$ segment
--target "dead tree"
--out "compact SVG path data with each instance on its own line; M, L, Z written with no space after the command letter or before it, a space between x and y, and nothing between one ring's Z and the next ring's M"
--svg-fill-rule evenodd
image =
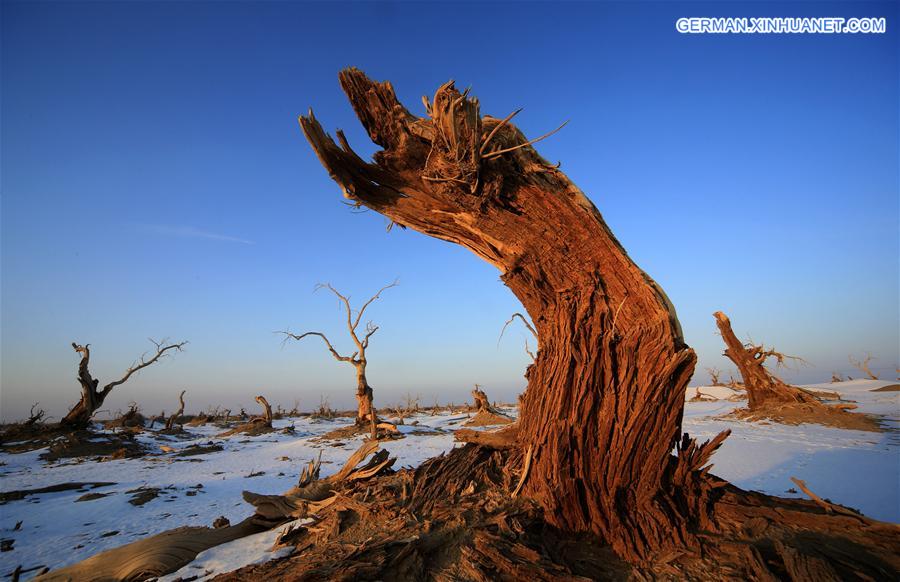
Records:
M721 386L722 384L720 381L721 370L715 367L706 367L705 370L710 377L710 381L712 386Z
M39 403L35 402L32 406L30 410L29 417L24 423L25 426L30 427L35 425L41 421L45 415L45 411L42 409L38 409L36 413L34 408L38 408Z
M79 401L67 414L61 421L62 425L78 428L86 427L95 413L100 407L111 391L116 387L124 383L134 374L140 370L155 363L172 350L181 351L186 342L170 344L165 340L158 342L150 340L155 346L155 354L148 360L145 355L136 363L131 366L120 379L108 383L102 389L98 389L99 380L93 378L89 370L90 350L90 344L80 345L73 342L71 347L82 356L78 368L78 380L81 386L82 395Z
M497 411L491 405L485 392L481 390L481 386L476 383L474 388L471 392L474 400L474 407L477 412L495 413Z
M407 392L403 400L403 405L405 408L407 415L415 413L418 413L420 408L419 404L421 400L421 396L422 395L418 394L414 396L409 392Z
M273 416L271 407L264 396L260 395L255 398L256 402L260 404L263 409L263 415L260 417L256 417L249 422L259 422L263 423L267 426L271 427L272 425Z
M879 380L878 376L874 374L871 370L868 363L874 359L869 353L866 353L863 360L856 360L852 355L848 356L851 364L858 369L867 375L869 379L874 380Z
M312 114L299 121L317 156L351 201L382 213L396 223L466 247L499 269L503 281L522 302L541 340L535 363L529 368L519 433L519 442L538 451L522 493L541 502L548 522L564 530L601 533L621 554L636 558L653 553L687 523L689 517L669 508L683 506L670 500L674 491L661 488L670 469L670 453L680 436L684 391L696 361L695 353L685 344L674 308L660 287L628 257L590 200L560 171L540 157L521 132L506 120L481 116L478 102L458 92L452 82L441 86L429 104L427 119L414 118L397 100L390 83L375 83L353 68L340 74L342 86L373 141L384 148L370 165L356 155L340 131L337 145L328 137ZM575 466L565 459L580 459Z
M355 153L340 130L334 143L311 112L298 120L317 157L352 204L378 211L396 224L463 246L499 269L503 281L521 301L538 333L540 348L526 375L528 383L521 405L520 421L506 432L505 445L529 456L529 477L517 490L543 507L543 519L560 531L597 533L624 559L638 563L660 555L685 555L683 549L718 543L698 533L749 519L766 498L752 502L735 492L730 505L718 504L725 482L717 483L702 469L728 432L701 446L681 433L685 388L694 370L696 354L685 344L674 307L661 288L629 258L592 202L555 166L546 162L507 118L482 117L478 101L446 82L426 104L427 117L416 117L400 104L390 83L374 82L352 67L340 73L340 83L370 138L382 148L369 163ZM471 447L460 447L436 462L441 466L473 467ZM434 495L445 492L451 470L435 470ZM763 562L753 548L736 560ZM732 536L742 535L735 526Z
M723 312L714 312L716 324L726 345L725 355L736 365L743 379L743 384L748 396L748 409L755 410L774 404L785 404L800 403L816 405L821 403L813 396L787 384L769 372L764 365L769 358L774 359L779 365L783 365L786 359L800 359L793 356L787 356L774 350L751 344L745 344L736 337L731 327L729 318Z
M174 428L175 424L181 416L183 414L185 405L184 399L184 395L186 392L186 390L182 390L179 397L179 407L177 411L170 416L166 422L165 427L166 430L170 430Z
M300 340L309 336L319 336L324 342L329 351L337 361L350 363L356 369L357 385L356 397L358 404L356 423L361 426L369 426L372 421L377 421L373 408L373 391L367 380L366 373L367 362L366 353L371 336L375 334L379 328L370 321L366 324L364 335L361 339L358 333L358 329L367 308L375 301L380 298L381 293L399 284L396 281L381 288L378 292L365 302L361 308L355 313L350 304L349 297L342 294L329 284L320 284L317 289L325 287L338 297L342 304L346 313L346 324L351 338L357 349L349 356L342 356L335 349L327 337L322 332L312 331L297 335L287 331L281 332L288 339Z

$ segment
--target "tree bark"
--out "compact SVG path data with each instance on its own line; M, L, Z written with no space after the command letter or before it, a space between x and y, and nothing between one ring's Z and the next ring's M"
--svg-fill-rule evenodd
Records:
M369 425L373 422L377 422L373 407L373 390L368 384L365 371L366 365L366 361L362 361L356 365L357 377L357 388L356 397L358 405L358 409L356 421L357 425Z
M673 306L659 286L630 259L592 203L565 175L524 144L527 138L505 120L480 115L478 102L459 93L451 82L442 86L428 104L428 118L413 117L397 100L390 83L375 83L353 68L340 73L341 84L372 140L383 147L369 164L354 154L342 133L337 132L340 147L326 135L312 113L299 119L306 137L346 197L389 217L394 223L464 246L500 270L502 279L524 305L538 332L539 350L526 375L529 381L521 412L520 445L534 450L533 467L523 493L542 503L547 521L564 530L600 533L623 557L642 559L663 547L682 544L689 511L673 498L670 455L679 438L685 388L697 359L685 344Z
M729 318L723 312L714 312L717 326L726 345L725 355L736 365L742 377L744 386L748 395L748 409L752 411L760 409L772 404L807 404L821 406L821 402L815 397L785 383L770 373L764 366L766 360L772 356L784 358L784 356L772 350L765 350L762 346L746 345L737 338L732 330Z

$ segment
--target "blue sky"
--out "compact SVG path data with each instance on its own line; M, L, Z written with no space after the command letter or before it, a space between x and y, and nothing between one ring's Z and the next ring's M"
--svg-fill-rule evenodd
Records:
M386 220L374 213L352 214L304 140L295 120L311 106L328 130L341 127L361 155L374 151L337 84L337 71L353 64L377 79L390 79L411 111L423 115L420 98L451 77L479 97L483 112L499 116L523 106L517 125L533 137L569 119L569 125L538 148L589 195L633 258L669 292L700 363L694 381L706 381L703 365L729 369L711 314L720 308L731 316L737 334L804 357L811 365L786 375L793 381L828 381L833 370L850 371L847 356L869 351L888 378L898 363L898 199L898 5L894 3L512 3L446 5L434 3L2 3L2 174L2 418L22 417L35 400L56 417L78 397L72 341L92 343L94 375L106 383L150 346L147 336L190 340L185 352L144 371L113 393L105 407L113 411L134 400L150 412L172 408L184 388L190 411L213 405L255 408L251 397L262 392L274 403L310 408L325 394L339 407L353 404L353 369L332 359L318 340L282 347L274 329L323 330L341 350L349 347L336 300L313 287L326 280L359 301L397 277L401 284L370 309L381 329L371 342L369 378L379 406L395 402L408 391L460 403L477 381L495 398L512 399L524 386L524 332L518 326L497 342L504 320L520 306L492 268L460 248L408 231L385 232ZM682 35L673 24L682 16L885 16L886 35Z

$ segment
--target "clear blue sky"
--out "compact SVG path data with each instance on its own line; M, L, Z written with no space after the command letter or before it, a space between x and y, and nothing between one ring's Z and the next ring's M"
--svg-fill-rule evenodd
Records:
M353 404L353 369L333 360L318 340L282 347L273 329L321 330L343 351L349 348L336 301L313 286L325 280L359 300L396 277L402 282L370 310L381 329L371 342L369 378L380 406L409 391L460 403L476 381L495 398L512 399L524 386L524 332L517 326L496 346L501 325L520 306L493 269L462 249L409 231L385 232L386 220L374 213L353 214L310 150L295 121L310 105L329 130L342 126L358 152L374 152L337 83L337 70L353 64L377 79L390 79L412 112L423 114L420 98L451 77L480 97L483 111L498 117L525 106L516 121L529 137L571 120L569 126L539 147L590 196L633 258L669 292L700 363L694 382L706 381L703 365L729 369L710 313L720 308L731 316L737 335L773 344L812 363L787 378L796 381L827 381L833 370L848 371L847 355L870 351L889 378L898 360L898 3L678 3L540 4L91 3L2 3L2 418L22 417L35 400L57 417L77 398L75 341L92 343L95 376L106 383L150 345L147 336L191 340L185 352L145 371L114 392L106 408L116 410L134 399L149 412L172 408L181 389L186 389L189 411L217 404L255 409L252 396L265 393L273 403L311 407L325 393L339 407ZM682 16L885 16L889 32L879 35L681 35L673 24Z

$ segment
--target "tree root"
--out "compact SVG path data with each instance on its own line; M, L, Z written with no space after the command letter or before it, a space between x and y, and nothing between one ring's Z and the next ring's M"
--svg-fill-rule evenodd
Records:
M406 470L361 484L344 481L335 488L335 501L318 513L318 526L294 532L286 543L297 547L292 557L242 569L218 578L229 581L268 579L315 580L381 579L386 580L651 580L662 579L711 580L734 579L773 580L868 580L895 579L900 569L900 527L878 522L831 504L832 514L812 501L776 498L741 490L694 467L705 464L725 434L709 443L698 445L688 438L682 443L672 480L679 487L703 489L706 497L698 504L707 518L689 525L694 544L670 550L638 565L624 563L599 537L563 533L544 522L542 510L532 501L511 495L526 475L527 459L516 449L493 450L471 444L425 463L415 471Z

